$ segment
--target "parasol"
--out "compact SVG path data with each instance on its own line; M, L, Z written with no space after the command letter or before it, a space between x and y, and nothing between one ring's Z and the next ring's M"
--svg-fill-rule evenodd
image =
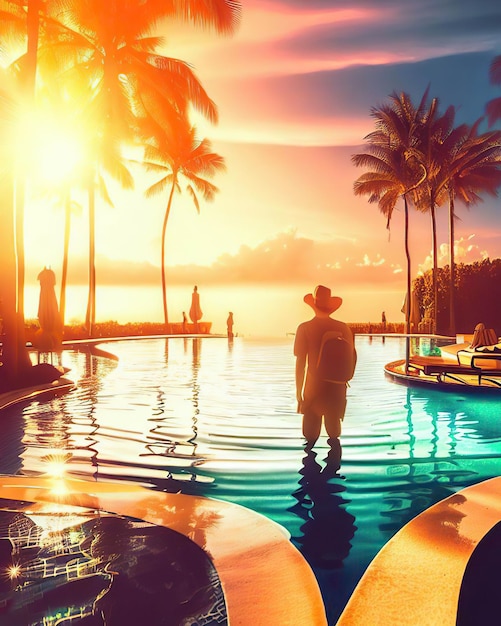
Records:
M40 331L38 331L37 343L40 350L45 351L56 351L61 344L63 327L59 312L57 300L54 287L56 283L55 273L49 268L45 267L38 275L38 279L40 283L40 291L38 313L38 318L40 326Z

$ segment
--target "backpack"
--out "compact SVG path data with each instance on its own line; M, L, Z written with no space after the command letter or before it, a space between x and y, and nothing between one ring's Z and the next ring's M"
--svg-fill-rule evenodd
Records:
M354 347L338 331L328 331L323 334L317 362L317 376L322 380L331 382L346 383L353 377L355 368Z

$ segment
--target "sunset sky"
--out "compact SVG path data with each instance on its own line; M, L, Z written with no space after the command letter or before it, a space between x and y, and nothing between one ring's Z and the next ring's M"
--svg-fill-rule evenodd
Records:
M166 29L165 55L181 58L193 65L206 90L219 107L220 121L217 126L200 125L201 133L211 139L215 150L225 158L228 170L214 181L221 189L214 203L202 204L200 216L186 197L176 197L167 233L167 261L171 283L207 285L274 282L304 287L323 282L342 296L351 289L404 293L405 287L402 207L398 206L389 233L376 206L353 196L353 182L363 171L352 166L350 156L361 150L364 136L373 129L370 108L383 103L392 91L407 91L416 103L429 84L431 97L438 97L441 111L450 105L457 106L456 122L472 122L483 115L486 101L501 95L501 88L489 85L488 70L494 56L501 53L501 4L496 0L405 0L244 0L241 27L231 39L201 32L192 27ZM97 226L97 282L159 282L160 232L166 199L144 200L142 176L138 178L134 193L113 190L114 209L103 205L99 210ZM491 198L470 209L457 205L457 261L470 261L501 256L501 200ZM27 216L28 282L36 282L36 274L45 263L59 271L63 239L53 223L61 221L61 209L43 207L37 202ZM414 273L429 266L431 243L428 215L411 214L411 246ZM73 218L71 277L86 282L86 205ZM438 210L441 264L447 263L447 221L445 208ZM389 317L401 321L396 304L400 296L389 307ZM369 299L367 306L380 311L381 301Z

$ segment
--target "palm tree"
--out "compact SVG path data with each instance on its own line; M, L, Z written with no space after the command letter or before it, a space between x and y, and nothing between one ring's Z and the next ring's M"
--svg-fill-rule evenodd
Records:
M219 189L207 179L213 177L217 172L226 170L223 157L212 151L211 142L207 139L198 140L196 136L196 129L184 118L179 118L176 128L168 127L162 136L157 130L155 134L155 143L145 146L145 156L144 161L147 171L160 174L160 178L146 190L146 196L150 197L167 192L168 197L162 227L161 262L162 293L163 299L164 321L168 325L168 316L166 292L165 261L165 243L167 226L175 191L181 192L181 180L185 179L187 192L193 201L197 212L201 212L197 194L201 194L205 201L212 201Z
M449 208L449 233L450 265L449 288L449 334L455 334L455 261L454 252L455 238L454 234L455 204L456 197L468 207L482 201L482 194L488 194L495 197L501 182L501 131L492 131L479 135L478 130L482 117L471 126L463 125L457 128L450 134L448 143L437 179L437 201L440 205L443 198L448 200Z
M425 168L416 157L414 151L414 127L419 118L421 107L415 108L406 94L393 94L391 104L371 108L371 115L375 118L376 130L363 138L367 141L365 153L352 155L352 161L356 166L369 168L369 171L361 175L354 183L354 195L369 195L369 203L377 203L381 212L386 216L388 229L397 200L402 197L404 204L404 239L407 267L407 302L410 303L411 285L411 263L408 240L409 220L409 196L426 178L427 173ZM410 315L407 315L407 335L410 331Z
M0 265L2 269L0 273L0 329L2 345L2 358L3 364L0 370L0 392L13 386L18 376L19 363L18 356L18 327L16 295L17 286L16 269L15 234L14 190L14 172L12 168L12 157L10 153L12 146L3 140L0 146L0 169L2 173L0 177L0 202L3 210L0 231ZM12 129L12 114L15 110L15 104L8 93L0 91L0 134L3 138L8 137Z
M497 121L501 119L501 96L493 99L486 104L485 110L488 120L489 126L492 126ZM498 55L492 60L489 71L489 76L491 84L497 85L501 85L501 55Z
M416 208L424 212L430 212L432 237L432 251L433 267L432 272L433 294L433 333L437 333L438 295L438 247L436 209L444 202L439 196L439 192L443 175L452 150L455 144L464 131L464 127L454 128L455 108L450 106L442 116L438 114L438 102L435 98L425 112L417 133L419 150L419 159L427 169L428 175L425 182L414 191L413 198Z
M119 142L130 137L135 115L146 115L159 106L170 109L172 120L180 113L187 113L190 103L212 122L217 120L216 108L187 64L159 55L155 51L163 42L163 38L150 35L154 28L164 17L177 17L203 27L214 28L219 34L232 34L239 24L241 4L238 0L127 0L110 0L104 3L100 0L13 0L0 0L0 36L6 32L29 33L28 53L15 64L18 70L28 67L26 83L33 86L36 72L37 52L46 74L63 80L68 93L73 95L75 105L95 131L93 152L95 162L87 169L86 178L89 188L89 297L87 317L90 334L95 317L94 211L96 186L103 185L101 170L115 175L127 186L132 186L132 178L119 157ZM40 9L44 6L43 28L39 34ZM20 269L23 274L22 241L19 246L21 253ZM16 232L22 236L22 221ZM41 47L37 42L40 33Z
M89 294L86 321L90 335L95 321L95 264L94 217L95 207L94 190L102 171L117 177L123 186L131 187L133 180L120 157L120 143L133 140L133 132L137 125L136 118L151 115L161 107L173 125L178 115L187 115L190 103L212 122L217 121L217 109L187 63L160 55L156 51L163 43L163 38L151 34L161 18L177 15L201 25L214 27L219 33L232 33L238 24L240 3L228 0L193 1L133 0L126 2L122 0L67 0L65 9L53 14L63 27L48 32L49 45L44 48L40 56L42 62L52 71L57 68L69 91L83 104L82 113L94 130L94 160L93 171L88 171L89 197Z
M17 385L23 371L31 366L25 343L24 294L25 268L24 239L24 211L26 172L17 162L8 163L4 169L5 179L2 188L2 200L11 210L5 226L6 237L13 239L4 243L7 257L12 257L4 267L7 274L2 312L5 335L3 343L4 361L11 385ZM11 115L13 110L34 105L37 64L37 56L39 21L39 0L33 0L28 3L21 0L1 0L0 5L1 36L9 35L27 39L27 51L23 71L18 73L18 81L22 88L18 102L10 101ZM14 144L8 143L2 147L9 153L8 160L16 152ZM9 102L9 97L4 95L2 99L4 104ZM12 287L16 295L12 298ZM25 14L24 5L28 6ZM10 271L15 271L14 277Z

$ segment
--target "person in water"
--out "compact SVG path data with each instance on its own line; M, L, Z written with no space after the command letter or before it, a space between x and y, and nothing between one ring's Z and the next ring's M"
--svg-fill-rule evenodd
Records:
M320 434L323 422L332 446L341 435L341 424L344 418L346 406L346 394L347 384L353 375L355 369L357 357L352 331L346 323L330 317L342 304L342 298L331 295L331 289L319 284L313 292L304 296L304 302L314 310L314 317L298 326L294 342L296 395L298 404L298 413L303 413L302 430L307 446L313 447Z

